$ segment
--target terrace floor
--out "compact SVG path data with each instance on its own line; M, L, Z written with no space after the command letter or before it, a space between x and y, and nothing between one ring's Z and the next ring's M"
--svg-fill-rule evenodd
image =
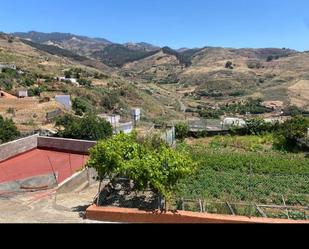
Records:
M84 214L86 209L91 203L98 190L98 184L79 191L77 190L71 193L66 194L56 195L55 190L48 190L29 193L25 193L16 195L4 194L0 194L0 223L104 223L84 219Z
M76 154L60 152L48 150L34 149L0 163L0 183L8 182L49 174L57 174L57 183L59 184L71 176L78 171L86 164L87 156Z

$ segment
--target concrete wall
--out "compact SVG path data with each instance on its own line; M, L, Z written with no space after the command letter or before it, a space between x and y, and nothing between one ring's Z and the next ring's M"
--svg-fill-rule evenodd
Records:
M96 182L95 178L97 177L96 171L93 169L84 169L84 170L75 174L71 177L58 186L57 190L57 194L62 194L69 193L76 190L77 189L81 186L90 186Z
M38 140L37 147L43 149L49 149L59 151L70 152L83 154L87 154L89 149L97 144L95 143L97 142L89 141L77 140L60 138L44 137L38 137Z
M17 140L1 145L0 146L0 162L5 160L33 149L37 148L38 134L32 136Z

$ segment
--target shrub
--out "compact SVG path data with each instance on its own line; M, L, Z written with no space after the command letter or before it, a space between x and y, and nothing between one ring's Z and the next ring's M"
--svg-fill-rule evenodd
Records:
M90 112L92 109L92 105L86 100L82 98L78 97L76 97L73 101L72 106L73 110L74 110L76 115L81 116L85 113L88 112Z
M189 133L189 129L188 124L184 123L179 123L175 125L176 137L178 139L183 141L184 139L188 137Z
M309 126L309 119L299 116L297 116L287 121L283 124L281 125L279 130L276 134L277 141L275 145L276 147L290 151L297 151L301 149L301 140L305 139L307 136L307 134Z
M20 136L20 133L14 123L11 119L4 119L0 114L0 144L3 143L5 143L13 140Z
M231 61L228 61L225 66L226 69L234 69L233 64Z

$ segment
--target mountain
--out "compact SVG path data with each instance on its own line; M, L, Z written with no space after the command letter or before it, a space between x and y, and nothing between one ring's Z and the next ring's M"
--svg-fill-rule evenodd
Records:
M91 38L69 34L56 33L48 34L35 32L14 34L25 39L25 43L40 50L76 61L82 65L91 66L107 71L116 72L127 80L141 83L176 84L178 88L190 89L190 93L194 98L212 101L230 100L234 97L260 97L266 100L278 100L304 107L308 106L309 86L309 53L297 51L285 48L263 48L259 49L245 48L241 49L214 47L208 47L192 49L186 48L175 50L168 47L158 47L145 42L137 43L116 44L100 38Z
M102 38L91 38L83 36L80 36L68 33L45 33L32 31L26 33L16 32L11 35L21 38L30 42L43 45L53 46L68 51L77 55L94 59L112 67L122 67L125 63L141 59L151 55L160 50L160 48L151 44L143 42L137 43L116 44Z
M125 64L130 62L137 61L150 56L158 52L159 51L151 51L131 49L125 46L118 44L107 45L104 49L95 52L90 56L112 67L121 67Z
M68 33L60 33L56 32L52 33L46 33L31 31L32 32L24 33L20 32L12 33L12 35L23 39L29 40L33 42L41 44L57 46L64 49L69 50L80 55L84 56L88 56L97 51L103 49L107 46L113 43L103 38L90 38L85 36L81 36Z
M161 49L160 47L144 42L136 43L129 42L129 43L122 44L126 47L133 50L138 50L138 51L142 50L150 52L148 51L157 51Z

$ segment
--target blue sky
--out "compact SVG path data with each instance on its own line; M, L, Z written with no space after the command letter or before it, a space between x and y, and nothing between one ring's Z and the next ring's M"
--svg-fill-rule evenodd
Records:
M102 37L120 43L131 41L135 42L144 41L162 46L167 45L174 48L187 47L218 46L241 48L239 47L287 47L302 50L309 50L309 0L303 0L174 0L32 0L1 0L0 21L0 30L5 32L26 31L32 30L46 32L66 32L95 37Z

